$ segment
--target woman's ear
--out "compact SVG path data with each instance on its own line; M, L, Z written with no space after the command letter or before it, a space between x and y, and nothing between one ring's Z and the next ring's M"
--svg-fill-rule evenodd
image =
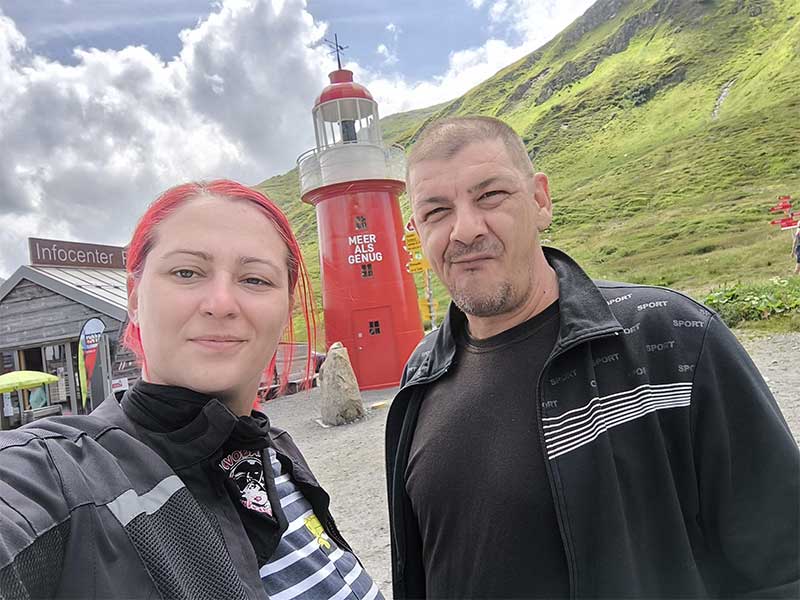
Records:
M138 326L138 285L136 281L133 277L133 275L129 275L127 282L128 293L127 310L129 321Z

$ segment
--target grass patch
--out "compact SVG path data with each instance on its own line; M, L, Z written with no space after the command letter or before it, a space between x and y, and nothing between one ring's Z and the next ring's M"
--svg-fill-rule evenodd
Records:
M728 285L712 290L705 298L705 304L719 313L728 326L739 326L744 322L760 322L778 318L782 319L780 325L800 328L800 277L784 278L776 277L765 283L739 283Z
M737 331L741 331L761 335L781 333L800 333L800 315L795 314L777 316L766 320L754 321L743 321L737 327Z

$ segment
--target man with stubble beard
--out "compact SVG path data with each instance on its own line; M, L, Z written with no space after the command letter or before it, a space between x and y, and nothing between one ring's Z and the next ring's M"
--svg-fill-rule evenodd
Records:
M438 120L427 127L409 154L407 180L414 221L430 264L453 299L442 326L427 336L411 356L386 422L394 598L735 597L798 597L798 489L800 453L768 387L741 346L715 313L680 293L663 288L593 280L565 253L541 246L539 234L550 225L553 209L547 176L535 172L521 140L506 124L493 118L471 117Z

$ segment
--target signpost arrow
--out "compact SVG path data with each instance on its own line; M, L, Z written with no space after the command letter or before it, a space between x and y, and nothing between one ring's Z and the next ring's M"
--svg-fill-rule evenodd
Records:
M429 262L424 258L416 260L413 260L408 263L406 267L408 271L413 274L416 273L421 273L426 270L430 268Z

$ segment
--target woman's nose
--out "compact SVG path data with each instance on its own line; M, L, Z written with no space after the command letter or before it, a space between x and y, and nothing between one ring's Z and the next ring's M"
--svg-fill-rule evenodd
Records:
M200 307L204 315L220 318L235 316L239 314L239 309L236 291L237 289L236 284L227 277L218 276L209 280L209 284L206 288L204 296Z

